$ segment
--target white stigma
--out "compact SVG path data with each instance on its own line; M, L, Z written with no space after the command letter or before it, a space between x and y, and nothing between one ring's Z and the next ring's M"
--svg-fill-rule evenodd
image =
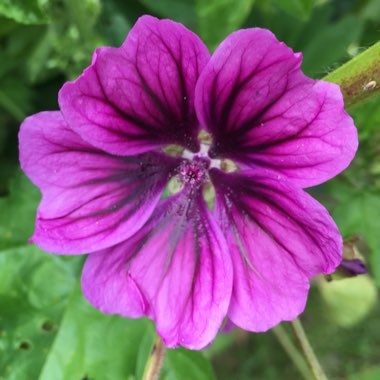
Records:
M201 143L199 152L195 153L192 152L186 149L182 152L182 157L188 159L188 160L192 160L196 157L203 158L207 158L210 162L210 168L216 168L220 169L221 167L221 160L219 159L211 159L208 154L211 145L207 144Z

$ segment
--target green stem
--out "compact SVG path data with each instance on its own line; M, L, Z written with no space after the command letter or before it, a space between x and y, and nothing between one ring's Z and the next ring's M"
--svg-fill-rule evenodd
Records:
M307 362L314 376L315 380L328 380L313 350L306 335L301 323L298 318L291 322L292 328L297 339Z
M283 326L279 325L271 330L293 363L294 365L305 380L309 380L313 377L307 363L303 356L295 346Z
M165 358L166 348L162 341L158 335L154 343L143 374L143 380L158 380L160 375L161 369Z
M345 101L346 107L352 107L372 97L380 94L380 42L378 42L372 46L323 78L323 80L340 85Z

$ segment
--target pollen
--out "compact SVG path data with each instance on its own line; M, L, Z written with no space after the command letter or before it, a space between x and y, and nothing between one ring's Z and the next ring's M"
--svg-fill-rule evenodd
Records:
M207 180L208 176L207 171L210 165L210 160L203 158L195 157L192 161L187 160L182 163L179 169L179 178L182 183L192 185L190 186L196 187L200 186Z

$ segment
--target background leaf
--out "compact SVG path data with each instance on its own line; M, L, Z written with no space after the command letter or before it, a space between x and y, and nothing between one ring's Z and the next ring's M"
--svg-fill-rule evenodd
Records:
M240 27L249 14L253 6L254 0L196 0L196 7L198 19L198 31L200 35L212 50L229 34Z
M155 13L159 16L174 19L184 24L189 28L193 30L197 28L197 16L195 6L197 0L163 0L159 1L153 0L140 0L148 9Z
M191 380L195 379L200 380L216 380L213 370L209 362L201 352L185 350L185 349L180 348L173 350L169 350L167 354L166 364L169 371L168 378L170 380Z
M49 352L39 380L47 380L96 379L107 380L124 379L134 375L136 370L137 350L147 326L144 320L134 320L103 314L88 304L84 299L79 286L77 286L70 299L63 317L61 325L54 344Z
M311 13L313 6L315 2L314 0L275 0L275 3L281 8L290 14L302 20L307 20L309 17Z
M36 210L40 197L39 190L23 175L18 170L16 176L11 180L10 187L10 194L5 197L0 197L0 207L1 211L0 216L0 250L14 246L24 245L32 234L34 229L33 223L31 223L35 218Z
M77 260L69 262L53 255L49 255L41 251L36 246L25 246L1 251L0 252L0 377L9 380L24 380L37 379L60 324L61 316L67 302L67 298L76 283L77 265Z
M0 14L4 16L14 20L20 23L27 24L41 24L45 23L49 20L46 15L42 10L38 1L39 0L1 0L0 5Z
M314 33L312 37L304 47L303 52L304 59L302 67L306 74L311 74L313 75L331 70L331 64L336 64L349 57L348 50L350 44L355 44L358 42L364 25L353 16L349 16L325 28L319 28L318 32Z

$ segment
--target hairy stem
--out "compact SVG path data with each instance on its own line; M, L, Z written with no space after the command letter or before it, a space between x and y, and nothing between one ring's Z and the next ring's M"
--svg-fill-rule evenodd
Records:
M291 322L292 328L301 348L307 362L314 376L315 380L328 380L313 350L303 328L301 323L298 318Z
M157 337L154 343L143 374L143 380L158 380L159 378L161 369L165 358L166 348L163 343L160 337Z
M380 42L378 42L369 48L332 72L323 78L323 80L340 85L345 101L346 107L352 107L372 97L380 94Z
M290 358L294 365L305 380L309 380L313 377L307 363L302 355L296 347L286 331L283 326L279 325L271 330L288 356Z

